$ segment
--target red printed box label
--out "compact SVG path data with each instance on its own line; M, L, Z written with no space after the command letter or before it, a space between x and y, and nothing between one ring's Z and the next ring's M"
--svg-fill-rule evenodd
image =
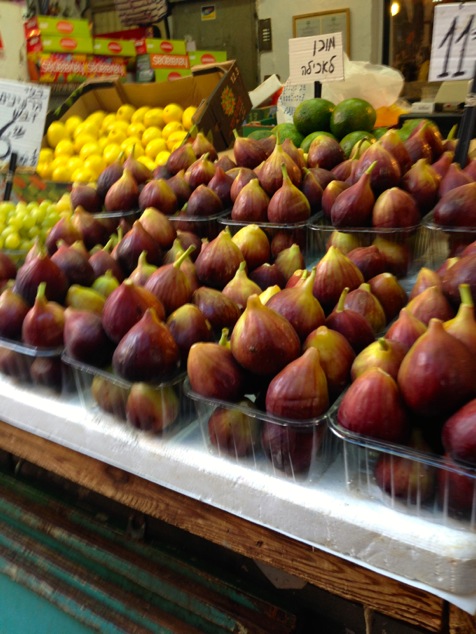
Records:
M150 59L151 67L155 69L166 68L189 69L190 65L188 55L180 55L158 54L153 54Z

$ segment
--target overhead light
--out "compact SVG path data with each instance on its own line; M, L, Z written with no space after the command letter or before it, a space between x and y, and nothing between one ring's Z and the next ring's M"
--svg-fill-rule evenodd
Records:
M396 2L392 2L390 8L390 13L392 17L395 17L400 11L400 3L395 1Z

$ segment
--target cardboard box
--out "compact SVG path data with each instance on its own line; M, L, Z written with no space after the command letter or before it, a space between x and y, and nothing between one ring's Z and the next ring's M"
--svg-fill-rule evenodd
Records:
M42 83L81 83L93 77L125 77L127 70L126 62L124 58L56 53L33 53L28 56L28 67L30 80Z
M184 55L187 53L186 48L186 42L182 40L146 39L138 39L135 44L137 55L144 54L162 53L169 54Z
M91 37L91 23L87 20L63 18L57 18L41 15L37 15L27 20L24 24L24 30L26 39L31 37L40 35L55 36L59 37L64 36L71 36L83 38Z
M105 82L87 82L73 92L65 103L55 110L48 113L45 128L55 119L65 119L74 114L78 114L84 118L96 110L116 111L122 103L130 103L137 107L145 105L152 106L164 106L171 102L176 102L184 107L195 105L197 109L194 119L198 126L205 134L211 131L215 148L219 151L229 148L234 140L233 129L239 128L250 110L251 103L238 66L233 59L223 64L196 66L191 76L172 81L143 84L139 83Z
M214 51L196 50L194 51L188 51L188 54L190 62L190 66L207 64L212 63L217 63L223 62L227 60L227 51Z
M111 39L103 38L94 38L93 43L93 53L96 55L115 56L126 57L136 57L136 50L134 40Z
M36 53L62 53L85 54L93 54L93 40L89 37L82 38L70 36L35 36L29 38L26 42L27 50L27 54Z

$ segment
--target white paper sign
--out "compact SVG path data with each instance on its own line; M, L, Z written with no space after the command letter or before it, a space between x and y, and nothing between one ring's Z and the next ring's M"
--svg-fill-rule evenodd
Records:
M473 78L475 72L476 58L476 2L458 2L456 3L436 5L434 9L434 18L429 75L429 81L469 80Z
M328 34L299 38L293 38L289 40L289 52L290 68L289 83L305 83L334 81L344 79L342 32Z
M17 166L35 167L37 163L42 140L50 92L50 87L24 82L9 80L0 80L0 167L9 163L12 152L17 154Z

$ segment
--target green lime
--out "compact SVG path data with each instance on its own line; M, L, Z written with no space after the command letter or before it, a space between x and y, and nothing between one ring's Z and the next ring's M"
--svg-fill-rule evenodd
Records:
M307 135L303 140L300 146L300 147L306 154L309 150L309 148L312 141L318 136L322 136L320 135L327 136L332 138L336 138L329 132L325 131L316 131Z
M349 133L355 131L371 131L375 123L377 114L371 103L359 98L350 98L341 101L335 107L330 118L330 130L337 139L341 139Z
M297 129L294 124L289 122L280 123L273 127L271 131L272 134L276 135L279 143L282 143L286 138L290 138L294 143L297 148L299 148L304 138L304 136Z
M321 98L313 98L301 102L294 111L293 122L299 132L306 136L315 131L329 131L330 118L335 106L331 101Z
M248 136L248 138L259 139L265 138L269 137L272 133L271 129L256 129L258 130L253 130Z
M360 130L356 130L347 134L341 139L340 144L345 153L345 157L349 158L352 149L357 142L361 140L366 139L371 142L375 142L375 135L367 131Z
M380 126L375 128L374 127L373 133L375 137L377 140L381 138L388 130L389 128L385 126Z

